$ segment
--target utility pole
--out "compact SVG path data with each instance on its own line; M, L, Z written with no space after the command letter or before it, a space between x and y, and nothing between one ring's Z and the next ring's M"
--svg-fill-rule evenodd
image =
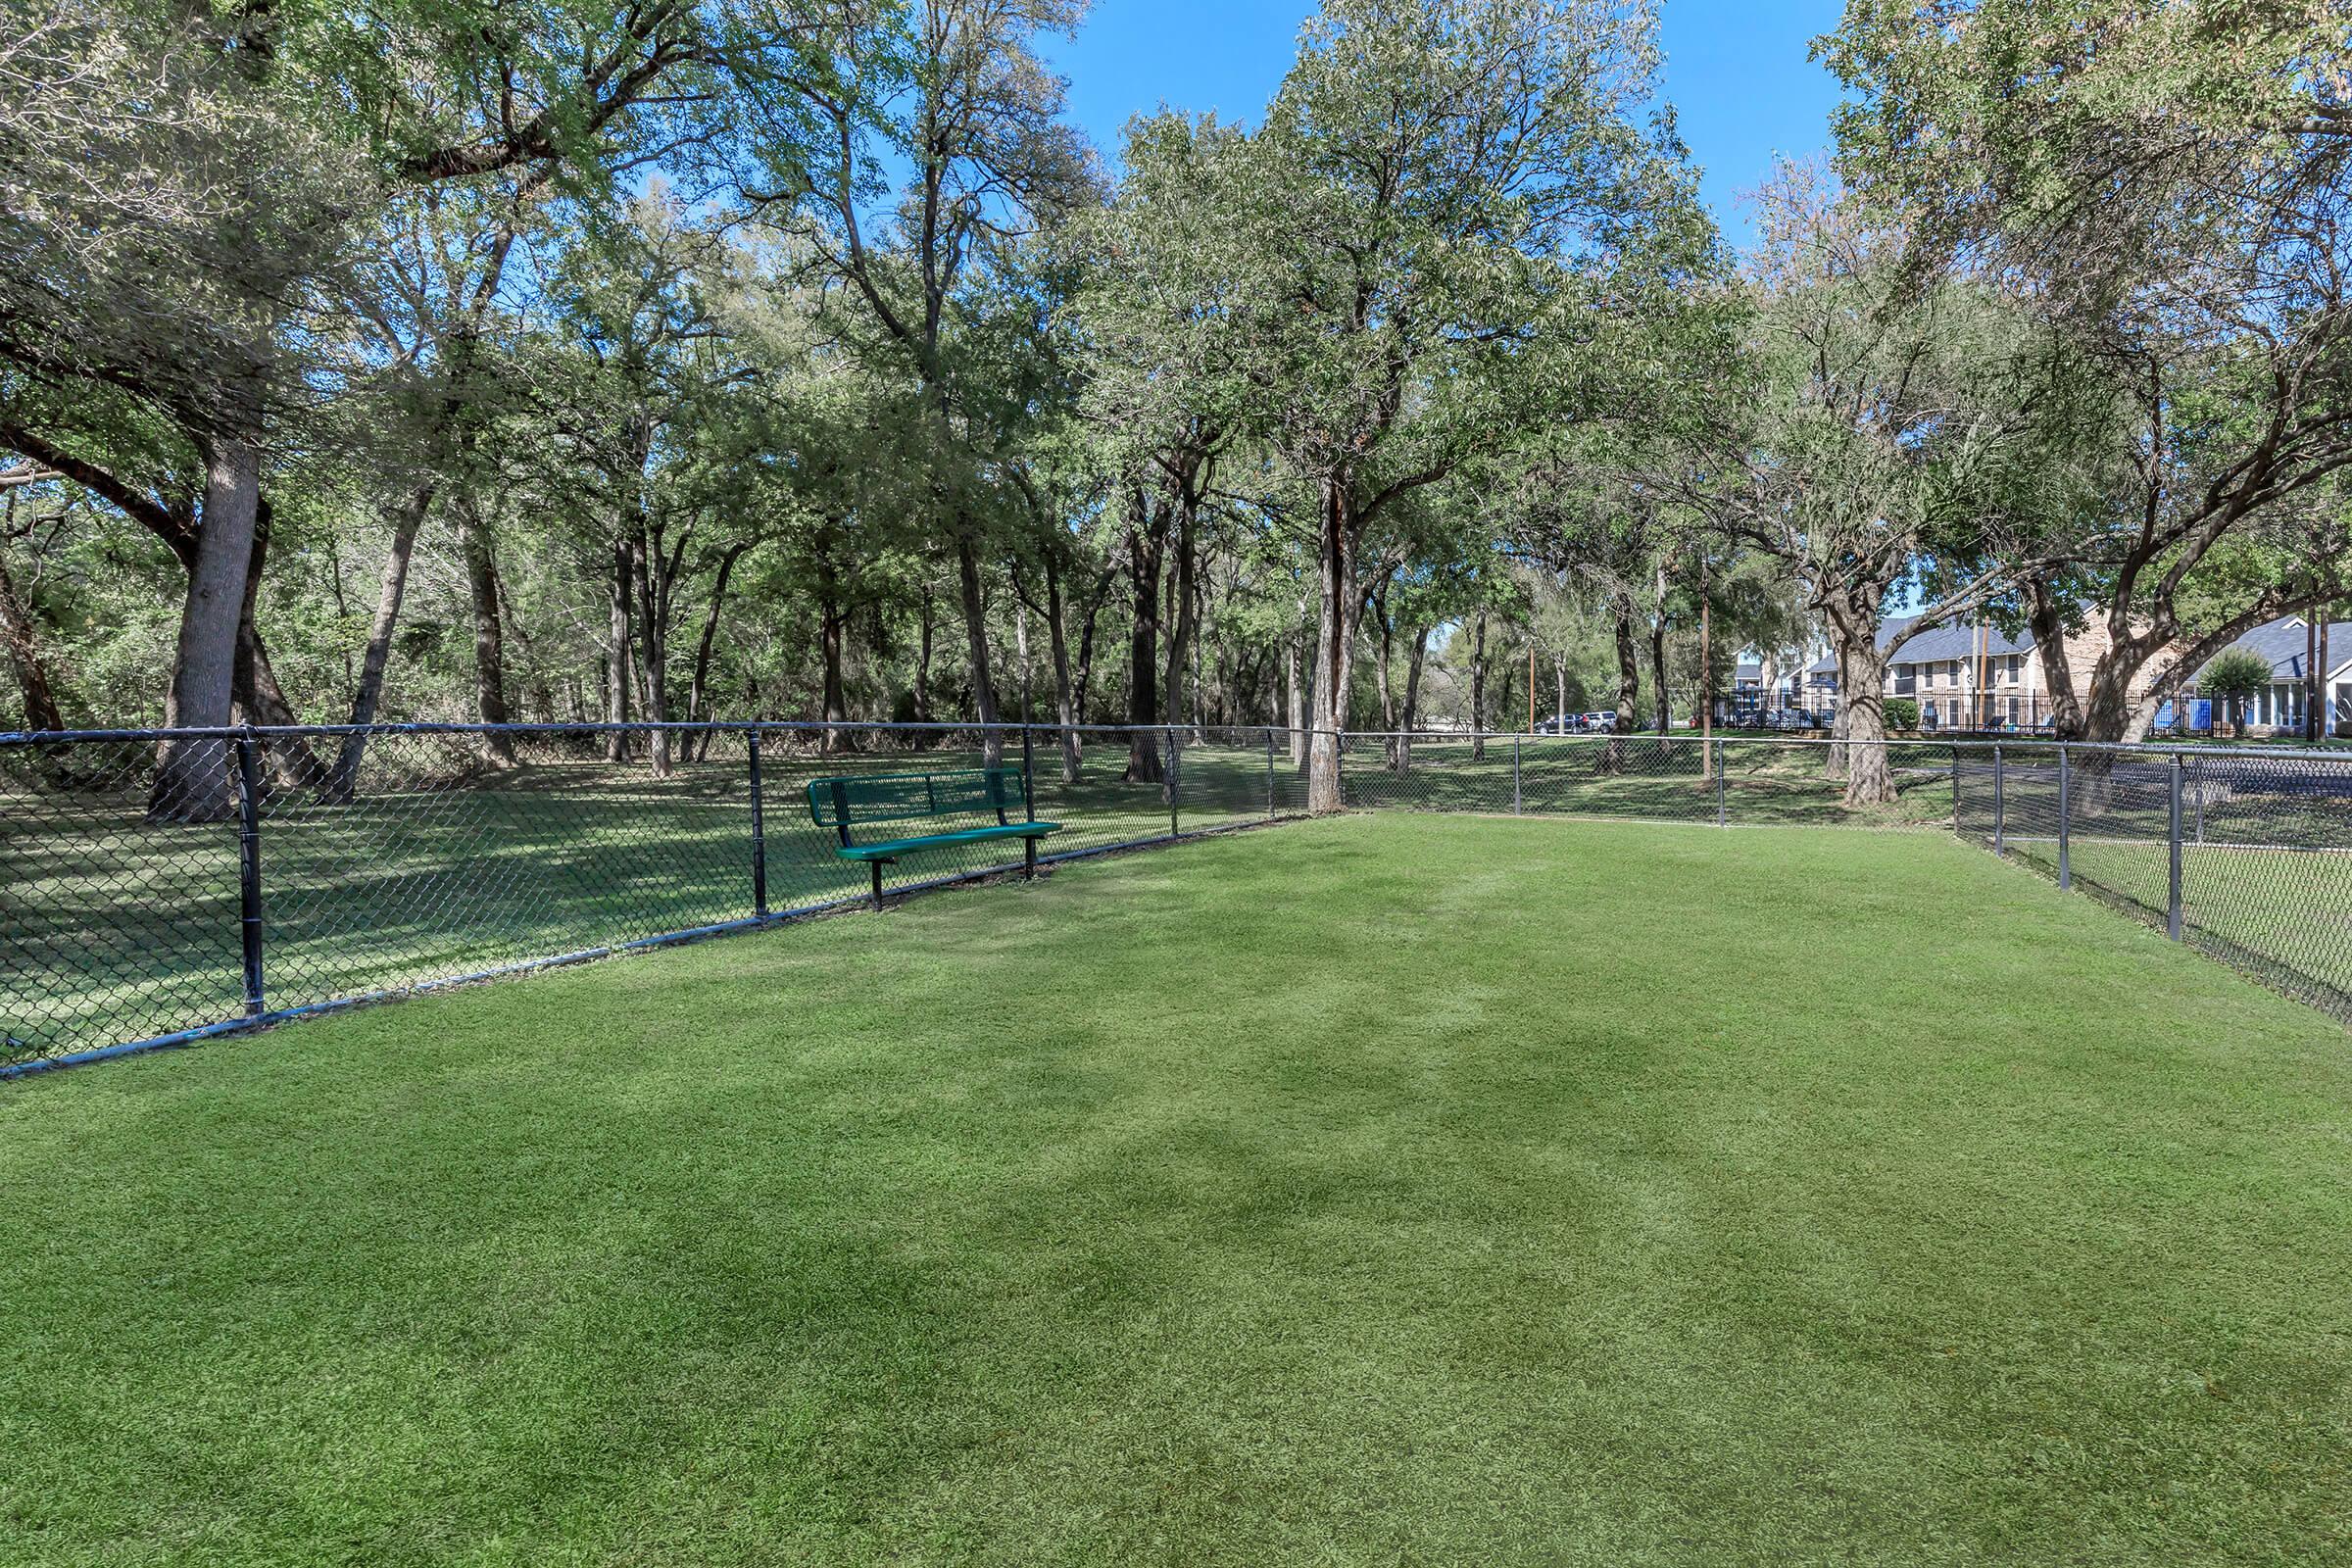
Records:
M2315 606L2306 615L2306 641L2302 702L2302 738L2309 742L2318 739L2318 719L2317 715L2319 681L2317 670L2318 655L2318 607Z
M2320 725L2317 739L2326 740L2331 736L2334 728L2334 700L2329 679L2330 659L2328 607L2322 605L2318 626L2318 656L2313 668L2313 675L2317 684L2318 698L2315 708Z

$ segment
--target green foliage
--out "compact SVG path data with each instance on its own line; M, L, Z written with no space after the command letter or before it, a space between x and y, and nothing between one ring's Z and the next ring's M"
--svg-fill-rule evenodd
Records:
M2271 662L2249 649L2233 648L2226 650L2204 666L2197 676L2198 689L2205 695L2226 703L2230 716L2239 730L2243 730L2247 703L2272 683L2274 677Z
M1900 731L1917 730L1920 722L1920 706L1914 698L1886 698L1884 704L1885 721L1888 729Z

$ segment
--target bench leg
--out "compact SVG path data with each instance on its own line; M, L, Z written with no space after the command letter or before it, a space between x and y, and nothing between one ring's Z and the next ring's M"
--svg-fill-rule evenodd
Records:
M1037 864L1036 838L1030 837L1023 840L1025 853L1024 875L1025 880L1033 879Z
M871 874L873 904L877 912L881 909L883 893L883 860L868 861Z

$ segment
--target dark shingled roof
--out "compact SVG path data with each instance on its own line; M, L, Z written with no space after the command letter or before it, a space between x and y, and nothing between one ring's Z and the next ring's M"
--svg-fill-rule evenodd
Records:
M2230 644L2228 649L2246 649L2270 662L2276 681L2297 681L2305 679L2306 624L2298 618L2284 618L2260 625ZM2330 622L2328 628L2328 655L2330 662L2339 664L2352 658L2352 622Z
M1973 622L1946 625L1914 635L1907 634L1917 617L1892 618L1882 625L1878 640L1882 648L1898 641L1894 662L1918 662L1975 658L1977 629ZM2299 618L2289 617L2268 622L2251 630L2229 647L2248 649L2271 662L2275 679L2281 681L2304 679L2305 626ZM2329 661L2339 667L2352 662L2352 622L2329 622ZM1988 628L1986 652L1994 656L2030 652L2034 645L2031 636L2012 638L1995 628ZM1835 655L1826 655L1806 667L1809 675L1835 675Z
M2014 638L1989 624L1984 628L1984 645L1980 651L1978 623L1966 622L1947 624L1912 634L1909 629L1917 624L1918 617L1901 617L1883 622L1877 638L1880 648L1894 647L1893 662L1922 662L1951 660L1968 661L1982 652L1993 657L2031 652L2034 645L2031 636ZM1835 655L1826 655L1807 668L1811 672L1836 672Z

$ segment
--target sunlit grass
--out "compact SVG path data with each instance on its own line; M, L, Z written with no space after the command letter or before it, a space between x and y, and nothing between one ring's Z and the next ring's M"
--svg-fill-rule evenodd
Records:
M400 1004L0 1090L9 1352L0 1365L0 1562L41 1564L1005 1562L2086 1563L2330 1561L2352 1550L2352 1404L2342 1368L2352 1334L2352 1060L2340 1027L1947 836L1711 831L1392 814L1283 827L773 932Z

